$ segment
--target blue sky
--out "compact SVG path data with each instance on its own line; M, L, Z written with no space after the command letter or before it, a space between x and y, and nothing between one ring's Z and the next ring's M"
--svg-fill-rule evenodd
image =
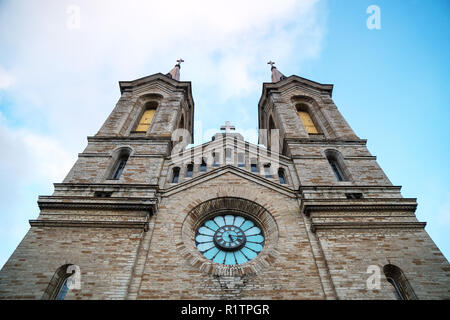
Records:
M5 262L28 230L28 219L35 219L39 212L36 202L38 195L50 195L53 191L52 183L61 182L86 144L86 136L95 134L113 108L119 97L118 81L135 79L158 72L167 73L181 55L185 60L181 72L181 80L192 81L195 106L195 145L208 140L226 120L232 121L249 141L256 142L257 106L263 82L270 82L270 68L266 62L274 59L279 70L288 76L294 74L319 82L335 84L333 98L339 109L360 138L368 139L368 147L394 185L401 185L403 197L418 198L417 218L428 223L426 229L445 256L450 257L450 227L449 146L450 56L450 2L445 0L424 1L339 0L317 1L229 1L219 4L212 1L113 1L63 0L33 2L17 0L0 0L0 147L3 155L0 160L0 266ZM377 5L381 11L381 30L369 30L366 25L368 5ZM80 9L80 28L67 27L71 5Z

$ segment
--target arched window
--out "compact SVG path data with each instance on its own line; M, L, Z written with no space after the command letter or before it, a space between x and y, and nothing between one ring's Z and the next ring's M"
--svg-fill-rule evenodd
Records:
M296 107L297 113L305 129L308 134L319 134L319 132L311 117L308 106L304 104L297 104Z
M204 158L202 158L202 161L200 165L200 171L202 172L206 172L207 166L207 165Z
M174 167L172 170L172 183L178 183L179 179L180 168L178 167Z
M384 272L387 280L390 284L392 288L393 292L395 296L398 300L414 300L418 299L409 282L406 278L402 270L398 267L392 264L388 264L383 267Z
M266 178L272 178L271 169L271 165L269 164L265 164L264 167L264 173Z
M151 101L146 103L144 107L144 111L137 126L135 131L138 132L147 132L149 128L158 106L158 103L154 101Z
M326 149L325 154L332 170L335 176L338 181L348 181L348 177L344 170L342 157L340 153L334 150L327 150Z
M186 177L192 177L193 175L193 167L194 167L192 163L191 163L187 165L186 172Z
M286 180L285 173L284 169L280 168L279 168L278 172L278 176L279 178L280 184L286 184Z
M127 148L122 148L117 152L113 158L115 158L115 159L109 179L118 180L119 180L124 170L126 164L128 160L131 153L131 149Z
M179 129L184 129L184 114L183 116L182 114L181 119L178 126Z
M274 141L272 141L272 130L276 129L274 121L272 116L270 116L269 121L269 129L267 133L268 135L268 149L272 149L272 144L276 142Z
M68 282L74 271L72 272L68 272L68 268L73 265L69 264L65 264L57 269L50 282L42 297L43 300L64 300L68 291L70 286Z

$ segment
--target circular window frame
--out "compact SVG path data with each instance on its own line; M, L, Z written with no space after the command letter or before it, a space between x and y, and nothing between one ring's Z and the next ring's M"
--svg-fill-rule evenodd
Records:
M279 235L278 226L272 214L265 208L253 201L246 199L234 197L222 197L208 200L201 203L190 210L185 217L176 235L179 236L177 247L180 254L193 266L198 268L203 272L214 275L238 276L255 274L274 263L278 256L277 248ZM243 264L231 265L218 264L204 257L197 248L195 242L195 237L199 228L208 220L220 215L225 214L240 215L255 222L261 229L265 239L264 246L261 252L253 259Z

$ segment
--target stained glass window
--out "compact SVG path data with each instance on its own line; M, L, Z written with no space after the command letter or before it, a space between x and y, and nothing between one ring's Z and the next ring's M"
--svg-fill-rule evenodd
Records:
M236 215L229 214L217 216L207 221L198 229L195 240L198 250L208 259L219 264L230 265L243 264L255 258L263 249L265 239L262 231L252 220Z

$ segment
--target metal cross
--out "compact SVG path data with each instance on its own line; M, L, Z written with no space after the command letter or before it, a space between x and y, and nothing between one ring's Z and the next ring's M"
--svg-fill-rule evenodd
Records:
M271 61L270 61L266 64L270 64L272 68L275 66L272 66L276 63Z
M220 128L221 130L225 130L225 133L230 133L230 130L235 130L235 126L231 126L229 121L226 121L224 126L221 126Z
M183 62L185 61L181 58L180 57L177 61L178 66L179 65Z

